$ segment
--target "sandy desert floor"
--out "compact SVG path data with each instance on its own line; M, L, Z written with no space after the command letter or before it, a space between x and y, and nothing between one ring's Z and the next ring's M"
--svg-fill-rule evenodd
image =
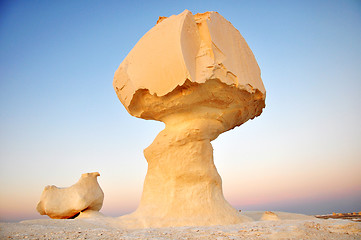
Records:
M262 212L247 212L242 214L252 217L255 221L234 225L223 226L181 227L153 228L141 229L128 229L110 224L102 218L73 219L59 220L52 219L30 220L24 221L17 223L0 223L0 239L233 239L231 240L240 239L361 239L361 223L337 219L319 219L303 215L276 212L281 220L261 220Z

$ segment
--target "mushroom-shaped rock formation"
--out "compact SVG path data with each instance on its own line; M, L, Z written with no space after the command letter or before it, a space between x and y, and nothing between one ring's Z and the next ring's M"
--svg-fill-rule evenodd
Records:
M217 225L234 224L247 221L247 217L241 215L224 199L221 180L213 161L213 149L211 143L220 134L242 124L248 120L260 115L265 105L265 90L260 75L260 70L252 52L238 30L229 22L216 12L208 12L194 15L186 9L183 13L166 18L161 16L156 26L143 36L120 65L115 73L113 85L119 99L131 115L141 118L161 121L165 123L165 129L161 131L150 146L143 151L148 163L148 168L140 204L134 213L120 217L121 221L133 227L156 227L198 225Z
M53 185L51 186L46 186L44 189L39 202L37 206L37 211L42 215L48 215L50 218L59 219L75 218L81 212L88 210L99 211L103 205L104 194L97 181L97 177L101 175L97 172L92 173L86 173L82 175L79 181L75 184L67 188L59 188Z

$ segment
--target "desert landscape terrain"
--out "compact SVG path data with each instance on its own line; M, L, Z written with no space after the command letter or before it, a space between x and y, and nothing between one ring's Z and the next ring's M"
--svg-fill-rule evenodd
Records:
M264 2L249 6L243 1L209 3L202 7L193 1L158 5L154 2L105 4L73 2L71 7L61 3L29 3L14 1L4 5L0 57L2 61L1 81L0 156L0 239L125 239L209 239L213 240L262 239L361 239L361 209L360 147L360 105L358 95L360 84L359 10L357 4L319 2L302 4L294 2L278 4ZM34 213L35 209L39 214L49 216L39 219Z
M221 226L192 226L176 227L131 229L123 228L117 225L118 218L111 218L103 216L99 216L85 219L52 219L28 220L15 223L0 223L0 238L3 239L72 239L122 239L126 240L145 239L195 239L227 239L231 240L242 239L336 239L361 239L361 223L339 218L335 219L322 219L300 214L292 214L281 212L240 212L244 216L251 217L253 221L240 224ZM267 219L266 215L277 216L277 220L261 220Z

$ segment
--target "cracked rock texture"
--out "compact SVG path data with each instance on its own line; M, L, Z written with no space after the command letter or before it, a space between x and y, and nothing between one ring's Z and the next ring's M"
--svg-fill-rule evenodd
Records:
M59 188L53 185L51 186L46 186L44 189L39 202L37 206L37 211L42 215L47 215L51 218L58 219L74 218L82 212L87 210L98 211L100 210L103 204L104 194L97 181L97 177L101 175L97 171L92 173L86 173L82 175L78 182L71 186L67 188Z
M150 146L143 151L148 163L148 168L140 204L134 213L120 217L121 224L130 227L154 227L234 224L249 221L248 217L240 215L223 197L222 183L213 161L213 149L210 142L223 133L261 114L265 104L265 90L260 75L260 70L254 56L243 38L233 25L216 12L208 12L194 15L186 9L183 13L166 18L161 16L155 26L143 36L120 65L115 74L113 85L119 99L130 114L140 118L165 122L165 129L161 131Z
M244 89L251 93L259 91L261 95L265 95L265 90L260 75L260 70L253 54L246 42L237 29L217 12L208 12L194 15L186 9L183 13L166 18L161 21L143 36L120 65L115 74L113 85L120 100L129 112L129 106L136 103L131 103L136 92L140 90L148 90L151 95L163 96L174 90L177 86L181 86L188 80L195 83L204 83L210 79L217 79L222 82L240 89ZM140 113L134 113L130 111L130 114L141 117Z

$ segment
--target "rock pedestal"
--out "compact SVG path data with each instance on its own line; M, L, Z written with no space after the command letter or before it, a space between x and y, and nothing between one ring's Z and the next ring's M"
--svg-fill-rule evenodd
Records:
M144 154L148 163L148 169L144 184L143 192L140 204L136 212L129 216L123 217L126 219L141 219L142 226L147 227L179 226L190 225L211 225L234 224L247 220L239 215L237 210L230 206L223 196L221 179L217 171L213 161L213 150L210 140L210 136L207 136L209 121L196 119L183 122L173 125L167 125L165 129L158 134L154 141L149 147L145 149Z

